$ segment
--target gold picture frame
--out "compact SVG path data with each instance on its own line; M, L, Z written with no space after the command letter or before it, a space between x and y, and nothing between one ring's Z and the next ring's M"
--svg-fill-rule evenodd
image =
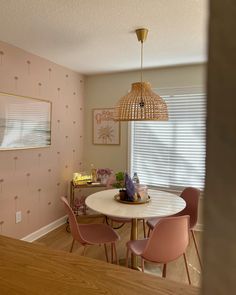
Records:
M46 100L13 94L0 92L0 151L7 150L38 148L47 147L51 146L51 139L52 105L50 101Z
M96 145L120 145L120 122L114 120L114 108L97 108L99 109L94 109L92 110L93 120L93 130L92 134L93 138L93 144Z

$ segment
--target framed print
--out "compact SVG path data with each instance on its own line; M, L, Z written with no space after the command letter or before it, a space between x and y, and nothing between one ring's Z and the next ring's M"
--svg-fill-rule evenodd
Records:
M31 148L47 147L51 145L51 102L44 100L29 97L14 95L15 94L0 93L0 150L24 149Z
M104 108L102 109L94 109L93 112L93 144L108 145L119 145L120 143L120 122L114 120L114 109L112 108Z

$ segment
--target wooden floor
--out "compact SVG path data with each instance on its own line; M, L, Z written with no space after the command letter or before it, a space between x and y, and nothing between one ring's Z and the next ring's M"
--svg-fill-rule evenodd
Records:
M57 250L62 250L68 252L70 248L72 240L71 234L66 231L66 224L60 227L34 242L39 244L44 245L49 248ZM196 254L192 238L190 238L190 244L188 248L186 253L188 261L189 268L192 285L196 286L200 286L201 282L201 275L200 266ZM167 265L167 278L171 280L188 284L184 263L183 257L180 257L177 261L172 262ZM130 224L127 223L121 228L117 230L121 238L117 245L118 255L119 260L120 258L122 264L126 254L126 243L130 237ZM92 258L105 261L104 247L94 246L87 246L85 255ZM160 276L161 272L161 265L146 263L145 266L145 272L149 272L155 275ZM98 217L94 218L81 216L77 219L81 223L99 223L103 222L103 217ZM82 255L83 247L77 243L75 243L73 253L77 253L78 255ZM201 245L201 240L202 232L195 232L196 237L199 245ZM142 238L143 236L142 224L140 221L139 226L139 237Z

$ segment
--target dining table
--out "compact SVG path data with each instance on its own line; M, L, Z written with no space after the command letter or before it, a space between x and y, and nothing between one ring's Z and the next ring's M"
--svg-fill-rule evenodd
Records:
M186 202L182 198L175 194L168 192L160 190L154 189L148 189L148 197L147 202L120 202L117 197L119 194L119 189L108 189L91 194L87 197L85 201L86 204L89 208L106 216L114 217L119 218L131 219L131 231L130 240L138 240L138 219L146 219L156 217L160 218L170 216L180 212L185 208ZM138 269L137 264L137 258L134 254L131 257L131 267L134 269Z

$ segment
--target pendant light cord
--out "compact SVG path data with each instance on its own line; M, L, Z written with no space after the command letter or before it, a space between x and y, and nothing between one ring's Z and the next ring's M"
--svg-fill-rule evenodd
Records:
M140 102L139 104L142 109L144 107L143 94L143 82L142 84L143 80L143 41L141 41L141 97Z

